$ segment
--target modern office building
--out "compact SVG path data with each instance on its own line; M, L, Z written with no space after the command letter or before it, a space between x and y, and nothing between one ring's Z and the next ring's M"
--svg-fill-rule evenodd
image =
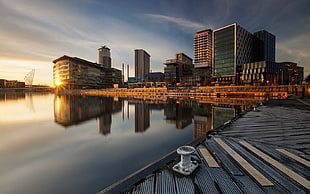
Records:
M241 80L243 84L260 85L265 85L278 84L279 82L279 74L281 70L281 66L274 62L268 61L259 61L257 62L253 62L244 64L243 63L242 70Z
M167 82L169 86L174 86L179 83L183 85L190 85L192 84L193 76L193 67L192 59L183 53L176 53L174 59L170 59L166 60L164 71L165 82Z
M101 67L110 68L111 68L111 56L110 49L108 47L104 46L102 46L102 47L98 49L97 58L97 63L100 64Z
M194 36L194 64L195 68L212 67L213 61L212 39L212 31L211 29L207 29L202 31L197 32Z
M266 61L275 62L275 45L276 39L274 35L264 30L253 33L255 34L254 35L254 47L253 51L254 57L254 61Z
M298 64L291 62L282 62L278 63L270 61L260 61L244 64L243 64L242 68L242 72L241 79L243 84L260 85L283 85L298 84L302 84L304 72L304 68L296 65Z
M147 52L142 49L136 49L135 52L135 77L144 77L146 80L147 82L147 77L150 71L150 56Z
M55 85L61 87L68 89L73 89L94 88L107 88L112 87L112 74L110 69L103 67L96 63L90 62L80 58L76 57L70 57L65 55L58 58L53 61L54 64L53 69L53 77Z
M219 82L226 84L238 84L238 75L241 70L242 64L249 63L253 61L253 35L238 25L236 24L232 24L213 31L213 43L214 63L213 74Z
M297 64L292 62L279 62L276 64L280 65L282 70L279 73L280 80L279 84L289 85L296 84L302 84L302 83L304 79L304 67L297 66Z

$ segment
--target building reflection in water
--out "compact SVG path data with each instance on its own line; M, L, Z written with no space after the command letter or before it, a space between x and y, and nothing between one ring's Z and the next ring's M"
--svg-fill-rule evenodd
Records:
M226 105L222 98L220 103L200 102L199 100L191 99L175 99L171 98L160 103L135 99L126 99L127 103L127 116L129 120L129 105L134 105L135 115L135 133L144 133L150 126L150 115L152 110L164 110L165 121L168 123L174 124L175 129L181 130L194 123L193 128L193 137L194 139L201 136L205 136L207 132L221 125L236 116L251 105L247 104L244 105L238 101L237 105L232 104L231 98ZM61 95L56 95L54 101L54 112L55 122L66 127L77 124L90 119L96 118L98 123L98 132L105 135L111 134L112 114L123 110L123 121L125 117L125 99L119 98L96 96L83 96Z
M165 106L164 113L166 117L166 122L175 124L175 129L182 129L186 127L192 123L192 120L194 120L193 138L194 139L201 136L205 136L208 131L212 130L235 117L240 113L246 110L250 105L247 104L243 105L239 101L237 105L230 104L232 99L227 100L230 102L227 104L223 104L201 103L199 101L188 99L179 100L173 99L169 99Z
M122 106L120 101L116 101L111 97L86 96L68 95L56 95L54 101L54 116L55 122L63 126L67 127L73 125L75 125L93 118L97 118L98 124L98 129L99 133L105 135L109 134L111 130L112 118L111 114L122 111Z
M4 92L0 92L0 101L4 101L13 100L25 99L26 96L24 92L7 92L9 93Z
M192 107L192 103L190 102L183 101L174 99L169 99L166 104L164 110L164 114L166 117L166 122L169 123L175 124L175 128L178 129L182 129L186 127L192 123L193 113Z
M140 133L145 131L149 128L150 124L150 110L148 104L143 104L145 103L137 104L139 103L135 104L135 131L136 133Z

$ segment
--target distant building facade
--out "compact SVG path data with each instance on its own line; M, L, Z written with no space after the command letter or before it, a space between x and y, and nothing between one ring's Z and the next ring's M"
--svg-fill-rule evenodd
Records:
M283 85L302 84L304 72L304 68L296 65L298 64L291 62L282 62L278 63L270 61L260 61L244 64L243 63L242 70L241 79L243 84L260 85Z
M0 79L0 88L25 88L25 82L21 82L16 80L12 80Z
M141 49L136 49L135 52L135 77L145 77L146 81L147 79L147 77L150 71L150 56L145 50Z
M175 55L175 59L170 59L166 60L164 71L164 76L165 82L167 82L169 86L174 86L177 84L185 85L189 85L192 84L193 78L193 70L194 66L192 62L192 59L183 53L176 53Z
M110 68L111 68L111 56L110 49L108 47L104 46L98 49L97 57L97 59L98 65L99 63L101 67Z
M148 81L151 82L164 82L164 73L160 72L151 72L153 73L149 73L148 76Z

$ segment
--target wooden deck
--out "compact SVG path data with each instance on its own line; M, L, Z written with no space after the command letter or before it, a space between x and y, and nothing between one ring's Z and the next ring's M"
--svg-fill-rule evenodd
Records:
M309 99L288 99L284 100L274 100L262 106L258 106L257 111L249 111L233 122L227 127L223 127L209 133L206 139L199 143L194 144L196 151L192 159L198 161L199 167L194 173L189 176L180 175L172 170L173 165L180 161L179 157L175 153L172 153L155 164L148 167L127 179L120 182L100 192L101 193L124 193L128 194L143 193L246 193L310 193L310 104Z

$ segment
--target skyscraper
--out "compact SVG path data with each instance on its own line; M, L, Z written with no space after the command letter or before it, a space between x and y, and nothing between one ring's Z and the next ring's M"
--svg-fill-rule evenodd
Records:
M212 31L211 29L207 29L207 30L200 31L195 34L194 37L194 62L195 68L210 67L212 67L213 62L212 51Z
M251 62L253 59L253 35L238 25L236 24L233 24L214 30L213 44L214 56L214 67L213 71L215 77L221 77L220 80L235 83L236 74L238 73L238 68L241 68L243 64Z
M147 81L147 77L150 71L150 56L147 52L142 49L136 49L135 52L135 77L144 77Z
M253 33L255 37L254 42L254 61L266 61L275 62L275 39L276 39L274 35L264 30Z
M98 49L97 60L98 64L100 64L100 67L111 68L111 58L110 49L108 47L104 46L102 46L102 47Z

